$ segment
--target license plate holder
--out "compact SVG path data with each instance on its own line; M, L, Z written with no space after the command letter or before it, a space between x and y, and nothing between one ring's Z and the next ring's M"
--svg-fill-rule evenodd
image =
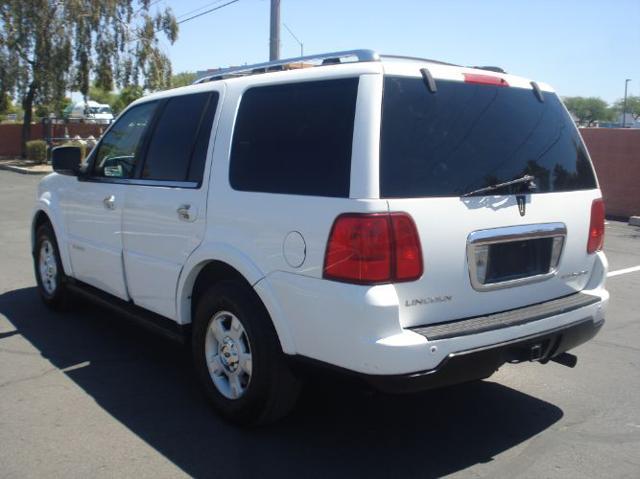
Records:
M554 276L557 272L567 233L566 226L562 223L541 223L543 224L520 225L473 231L467 238L467 257L471 286L477 291L488 291L519 286L530 283L544 281Z

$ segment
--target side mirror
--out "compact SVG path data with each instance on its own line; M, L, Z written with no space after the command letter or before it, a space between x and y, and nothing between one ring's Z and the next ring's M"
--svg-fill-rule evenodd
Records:
M58 147L54 147L51 151L51 158L53 170L59 174L77 176L79 172L82 159L82 148L75 146L60 146Z

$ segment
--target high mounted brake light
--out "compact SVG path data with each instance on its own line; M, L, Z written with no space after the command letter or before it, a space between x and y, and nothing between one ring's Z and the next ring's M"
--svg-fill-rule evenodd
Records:
M413 281L422 275L423 265L419 238L416 227L411 217L405 213L388 213L356 214L338 215L333 225L329 238L326 251L323 276L328 279L361 284L377 284L395 282Z
M509 86L508 82L502 78L495 76L491 75L487 75L468 73L463 73L466 83L481 84L498 86L507 87Z

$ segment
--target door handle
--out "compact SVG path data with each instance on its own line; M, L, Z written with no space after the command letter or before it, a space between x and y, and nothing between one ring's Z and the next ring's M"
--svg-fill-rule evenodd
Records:
M113 195L109 195L103 199L103 203L106 209L110 209L111 210L115 209L115 196Z
M187 204L183 205L182 205L177 209L177 213L180 220L189 222L194 220L195 216L191 210L191 205Z

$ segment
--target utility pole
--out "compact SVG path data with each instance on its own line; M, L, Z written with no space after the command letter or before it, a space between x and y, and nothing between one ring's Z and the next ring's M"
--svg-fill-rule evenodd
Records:
M270 27L270 61L278 60L280 57L280 0L271 0Z
M628 83L632 80L630 79L626 79L625 82L625 89L623 106L623 110L622 117L623 115L622 122L622 128L626 128L626 119L627 99L627 91Z

